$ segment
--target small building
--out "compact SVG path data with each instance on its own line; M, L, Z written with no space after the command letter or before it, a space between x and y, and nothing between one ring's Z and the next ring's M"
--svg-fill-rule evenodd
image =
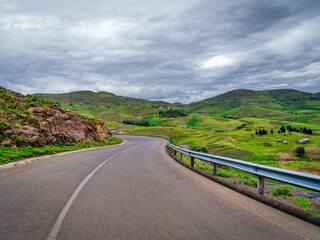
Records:
M289 131L289 135L292 135L294 133L290 132Z
M277 141L278 143L282 143L283 142L282 139L278 139Z
M212 129L211 133L215 133L214 129L213 131Z
M284 136L287 136L289 134L285 133L284 132Z
M310 139L309 138L306 138L299 140L295 143L298 144L304 144L310 142Z
M244 130L246 131L252 131L252 129L251 128L247 128L247 129Z
M242 128L247 128L249 126L245 126Z
M113 130L111 132L110 130L111 134L116 134L118 132Z
M233 130L239 130L237 128L233 128Z
M179 128L186 128L186 126L184 125L180 125Z
M283 141L283 144L288 144L288 141Z

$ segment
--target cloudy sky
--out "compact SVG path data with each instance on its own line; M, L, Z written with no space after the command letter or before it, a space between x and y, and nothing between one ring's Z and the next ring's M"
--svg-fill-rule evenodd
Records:
M230 90L241 88L259 90L281 88L291 88L314 93L320 91L320 1L298 0L259 1L239 0L218 1L214 0L91 0L0 0L0 85L25 94L38 93L62 93L79 90L106 91L119 95L150 99L159 99L173 102L177 101L188 103L217 95Z

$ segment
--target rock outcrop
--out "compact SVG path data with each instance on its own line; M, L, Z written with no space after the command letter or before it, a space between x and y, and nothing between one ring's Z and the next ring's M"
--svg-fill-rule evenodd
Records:
M75 114L68 110L62 109L49 102L33 97L26 96L1 88L0 91L0 102L1 106L0 119L0 135L1 137L0 146L4 147L9 145L14 146L25 146L29 144L35 146L42 144L44 145L69 142L70 143L76 143L80 141L87 142L99 141L112 136L105 123L97 121L89 121L79 115Z

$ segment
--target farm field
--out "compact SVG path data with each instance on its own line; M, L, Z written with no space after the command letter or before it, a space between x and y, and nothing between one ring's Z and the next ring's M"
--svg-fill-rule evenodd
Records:
M163 119L151 118L147 119L164 125L162 126L145 127L133 126L125 126L118 129L125 132L138 133L146 133L170 136L177 142L184 143L189 146L201 145L205 146L210 154L234 158L256 163L288 169L311 173L320 175L320 137L315 135L309 135L298 132L293 132L291 136L286 130L286 134L277 132L281 126L291 126L296 128L303 127L310 128L316 132L320 130L320 125L314 124L305 124L292 122L253 118L245 118L236 120L196 114L191 114L186 117L170 119L172 118ZM304 147L307 153L301 157L297 157L295 151L298 146ZM310 142L302 145L294 143L303 138L309 138ZM256 135L256 132L263 129L267 130L267 134L262 136ZM232 130L243 124L247 124L247 128ZM288 144L278 143L278 139L289 142ZM273 129L273 135L269 132ZM212 129L216 133L210 133ZM188 128L181 128L182 125Z

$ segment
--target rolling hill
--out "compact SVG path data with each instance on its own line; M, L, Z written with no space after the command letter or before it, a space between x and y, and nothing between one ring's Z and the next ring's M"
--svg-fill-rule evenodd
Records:
M35 94L35 96L52 101L62 107L86 116L95 117L108 121L115 121L136 118L146 118L151 117L157 113L157 109L161 107L168 107L189 110L193 113L235 119L250 117L309 123L320 124L320 93L315 94L303 92L292 89L285 89L257 91L242 89L238 89L211 98L185 105L178 103L169 103L161 101L151 101L127 97L117 96L111 93L103 92L80 91L63 94Z
M33 95L43 99L51 101L62 107L86 116L95 117L108 121L114 121L128 119L155 114L158 108L163 107L182 108L186 107L180 103L169 103L162 101L151 101L127 97L117 96L111 93L105 92L99 92L97 93L89 91L79 91L63 94L35 94Z
M315 94L303 92L291 89L267 90L261 91L257 91L242 89L238 90L235 90L207 99L197 102L191 103L189 106L192 112L218 116L228 118L234 118L255 117L291 121L314 123L320 124L320 94Z

